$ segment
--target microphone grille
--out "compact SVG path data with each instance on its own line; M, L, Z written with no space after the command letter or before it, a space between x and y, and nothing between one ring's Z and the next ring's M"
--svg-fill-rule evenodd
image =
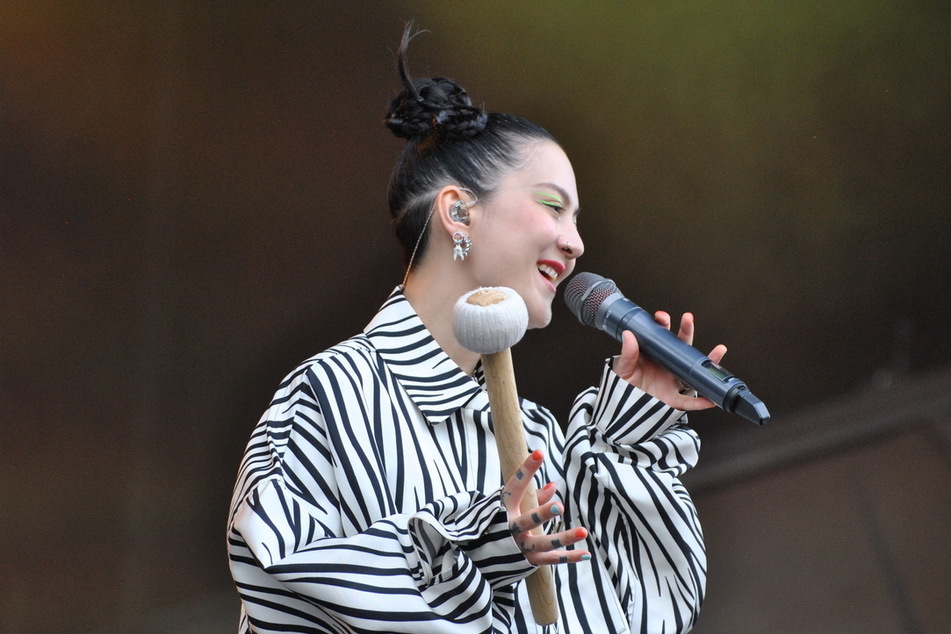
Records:
M570 310L582 324L589 326L595 326L595 319L598 309L606 298L618 291L616 284L611 280L590 272L582 272L575 275L567 284L565 288L564 298Z

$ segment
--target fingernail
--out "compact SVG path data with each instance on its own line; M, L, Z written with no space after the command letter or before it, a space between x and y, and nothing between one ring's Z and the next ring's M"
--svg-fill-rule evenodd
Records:
M591 555L589 554L584 554L581 558L582 561L587 561L591 559Z
M550 509L552 514L554 515L558 515L562 512L560 508L557 504L553 504Z
M542 451L540 450L536 450L531 453L530 457L534 460L541 460L543 456Z

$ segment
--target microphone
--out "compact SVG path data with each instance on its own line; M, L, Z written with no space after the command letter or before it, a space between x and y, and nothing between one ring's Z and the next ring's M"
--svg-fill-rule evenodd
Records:
M764 403L750 392L746 384L693 347L685 343L669 330L657 323L653 316L623 296L613 281L593 273L582 272L575 275L566 285L564 297L571 312L585 325L597 327L621 342L624 330L629 330L636 336L641 352L696 391L726 411L738 414L751 421L761 425L769 421L770 415Z

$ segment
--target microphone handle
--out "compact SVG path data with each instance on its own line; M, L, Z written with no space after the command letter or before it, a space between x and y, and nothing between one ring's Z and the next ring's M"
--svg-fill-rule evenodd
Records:
M770 417L764 404L750 392L746 384L698 350L679 339L674 333L658 324L652 315L623 296L619 291L603 300L595 317L595 325L621 341L623 332L629 329L636 337L641 351L656 363L669 371L690 387L726 411L739 414L758 424L764 424Z

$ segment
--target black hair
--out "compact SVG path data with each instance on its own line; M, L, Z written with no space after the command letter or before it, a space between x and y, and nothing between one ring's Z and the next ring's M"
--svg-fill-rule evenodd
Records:
M443 77L411 79L406 60L412 27L410 23L404 31L398 54L398 69L404 88L391 102L384 123L396 136L407 139L407 144L398 157L389 181L388 202L397 237L403 250L405 265L410 266L421 260L426 250L426 231L437 191L448 184L467 188L479 202L490 200L506 173L518 168L525 159L527 144L542 141L558 142L549 132L537 124L518 116L492 112L474 106L466 91L454 80Z

